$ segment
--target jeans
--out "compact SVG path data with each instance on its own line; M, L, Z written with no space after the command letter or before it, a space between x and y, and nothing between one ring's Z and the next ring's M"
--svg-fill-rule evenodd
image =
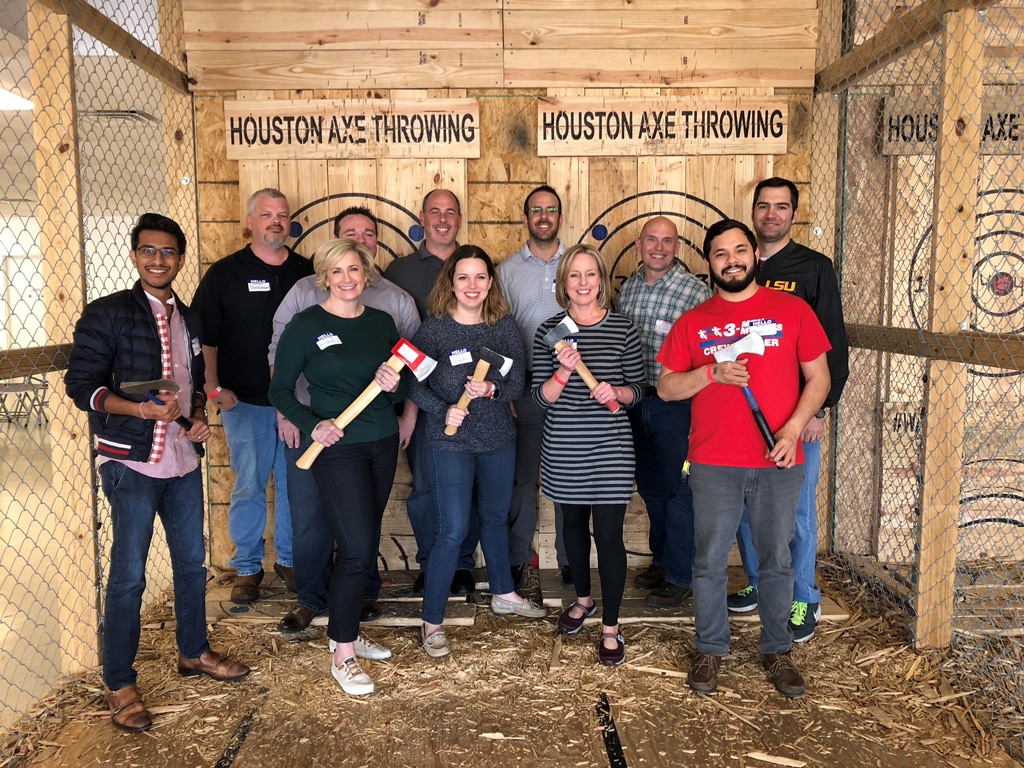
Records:
M397 464L398 433L377 441L349 444L340 442L324 449L311 468L319 491L321 506L333 534L337 550L329 588L329 604L328 637L339 643L354 642L358 634L361 610L368 577L376 561L382 516L391 492Z
M598 569L602 593L602 622L604 626L615 626L618 622L626 575L626 552L623 540L623 527L626 504L563 504L566 549L574 579L574 587L578 597L589 597L591 592L590 571L590 529L591 517L593 524L593 535L598 555Z
M293 566L292 533L284 442L278 438L277 410L270 406L258 406L240 402L221 414L230 455L230 465L236 476L229 512L229 532L237 550L229 563L242 577L260 573L264 556L264 532L266 527L267 505L266 491L271 469L274 473L276 489L274 543L277 553L277 562L286 567Z
M508 555L508 511L512 493L515 445L511 444L485 453L467 453L434 449L429 451L427 458L432 470L437 536L431 553L426 575L422 614L423 622L437 625L442 624L460 546L466 537L475 501L479 519L479 534L486 562L491 593L506 594L514 591Z
M691 588L694 551L694 530L692 494L688 484L681 478L682 467L687 455L691 416L690 400L667 402L654 395L644 398L627 412L631 423L636 460L635 478L638 492L644 500L650 522L649 543L654 565L665 567L666 580L678 586Z
M748 512L753 543L759 556L759 611L762 624L760 646L763 653L785 653L791 648L792 634L789 626L793 581L789 544L793 534L803 472L801 465L782 470L774 468L745 468L691 464L689 479L694 499L696 556L694 566L693 592L696 644L698 652L724 656L730 648L730 631L727 608L727 582L726 565L733 538L745 505Z
M509 558L512 565L523 566L532 562L534 556L533 543L538 517L538 480L540 469L542 437L546 411L533 400L529 389L524 396L515 401L516 417L516 452L514 485L509 517ZM557 564L562 567L568 564L563 538L563 521L561 505L555 502L555 544Z
M104 604L103 673L105 685L113 691L136 683L137 674L133 666L139 645L142 599L146 584L146 563L154 528L155 515L160 515L172 564L177 645L181 656L194 659L209 650L206 629L205 589L206 585L205 551L203 535L204 515L202 472L199 467L183 477L162 479L145 476L116 461L107 461L100 466L102 487L111 507L112 542L110 554L110 568Z
M312 442L311 438L302 433L299 448L285 448L287 465L289 504L291 511L293 538L293 552L298 604L319 613L327 609L330 579L334 558L334 541L329 523L321 508L318 488L312 471L299 469L295 464ZM375 558L364 594L364 600L377 600L382 584L379 572L379 561Z
M420 413L406 453L412 476L412 490L406 502L407 513L417 545L416 560L422 572L427 569L437 532L435 510L432 496L434 481L428 455L429 451L426 424L426 414ZM475 566L474 554L480 537L478 517L473 514L465 540L460 543L457 569L472 570Z
M815 572L817 548L817 526L816 495L821 456L821 442L803 442L804 462L804 478L800 491L800 498L796 513L796 528L790 547L794 576L793 600L808 603L820 603L822 595L816 583ZM750 529L747 516L744 511L737 533L737 542L744 570L751 585L757 588L759 563L757 554L751 542Z

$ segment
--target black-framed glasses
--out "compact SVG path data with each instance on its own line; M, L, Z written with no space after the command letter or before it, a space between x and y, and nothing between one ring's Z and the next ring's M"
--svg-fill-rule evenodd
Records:
M153 258L158 254L165 258L177 258L180 254L178 249L170 247L161 248L157 248L153 246L141 246L135 249L135 252L147 258Z
M555 206L542 207L538 206L531 206L528 210L531 215L538 215L544 212L550 215L555 215L559 214L559 207Z

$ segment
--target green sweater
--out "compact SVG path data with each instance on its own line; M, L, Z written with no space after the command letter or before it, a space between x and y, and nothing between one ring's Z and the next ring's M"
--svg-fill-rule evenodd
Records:
M269 391L270 402L290 421L308 435L322 419L335 419L373 382L376 369L392 355L391 350L400 338L393 320L386 312L367 307L359 317L348 319L337 317L317 305L296 314L285 328L280 338L275 359L275 368ZM396 393L380 393L344 431L343 443L371 442L395 434L398 428L394 405L405 398L408 389L407 374L403 376ZM294 387L300 373L309 381L310 408L306 408L295 398Z

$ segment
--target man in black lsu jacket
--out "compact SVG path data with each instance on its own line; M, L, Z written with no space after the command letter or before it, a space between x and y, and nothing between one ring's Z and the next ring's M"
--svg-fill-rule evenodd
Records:
M186 676L205 674L217 680L232 681L247 677L249 668L210 649L206 633L203 522L204 509L201 467L202 443L211 436L205 415L204 368L197 316L173 294L172 284L184 260L186 237L176 222L158 214L143 214L131 233L131 260L140 277L132 288L89 302L77 324L65 382L67 394L89 415L90 428L96 436L103 490L111 506L112 541L104 617L103 673L114 726L133 733L149 729L153 724L137 686L134 664L140 638L140 615L147 557L156 514L161 517L173 566L179 674ZM153 399L123 392L124 383L168 379L180 388L177 393L162 391ZM188 430L174 421L183 415L192 422Z

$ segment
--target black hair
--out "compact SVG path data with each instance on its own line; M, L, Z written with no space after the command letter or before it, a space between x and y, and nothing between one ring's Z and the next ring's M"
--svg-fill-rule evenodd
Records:
M335 218L333 224L333 233L336 238L340 238L339 227L342 219L352 215L358 215L363 216L370 220L373 224L375 234L377 234L378 228L378 222L374 214L366 206L350 206L341 211Z
M703 244L702 255L705 260L709 262L712 242L715 238L727 231L737 229L743 233L751 245L752 250L757 250L757 245L755 235L748 226L739 221L731 219L723 219L710 226L707 231Z
M755 188L753 198L753 205L757 204L761 190L765 188L788 188L790 193L792 206L795 211L798 208L799 194L797 187L792 181L781 177L770 177L759 182Z
M174 237L180 254L184 254L186 249L186 238L183 231L176 221L160 214L149 212L141 215L130 233L130 244L133 251L137 250L139 243L139 238L142 231L154 231L163 232Z
M545 192L554 196L558 202L559 214L561 216L562 209L562 205L560 197L554 188L546 184L537 187L530 192L525 198L523 206L523 211L524 217L528 217L529 211L529 202L531 197L538 192Z

